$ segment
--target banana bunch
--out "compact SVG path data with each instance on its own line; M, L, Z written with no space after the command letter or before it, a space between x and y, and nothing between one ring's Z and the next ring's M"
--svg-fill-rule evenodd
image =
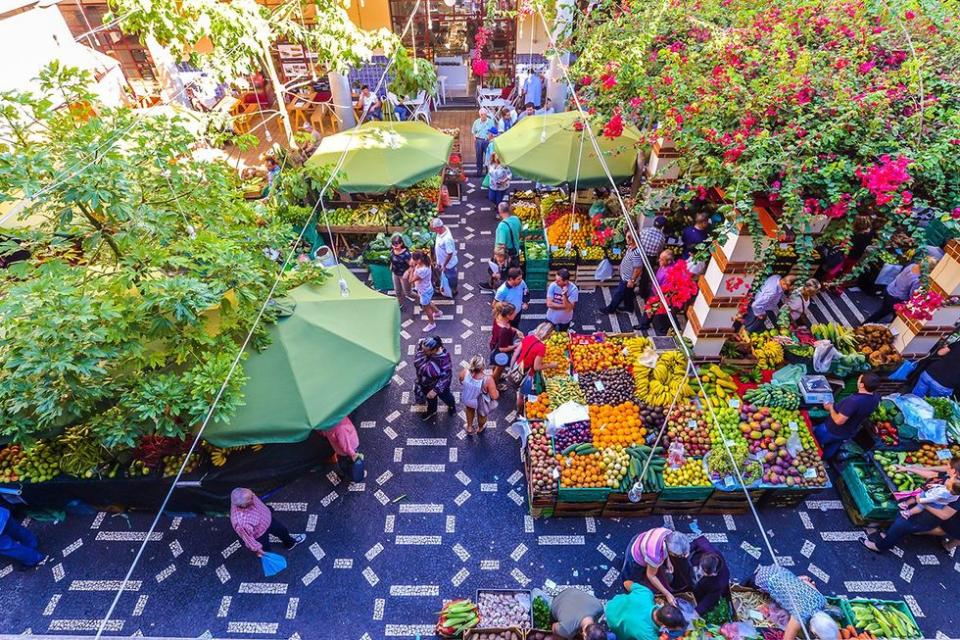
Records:
M230 451L239 450L244 447L238 447L230 449L215 446L206 441L202 441L202 446L209 456L211 463L216 467L221 467L226 464Z
M699 376L702 384L707 394L720 400L722 405L727 399L736 397L737 385L733 382L731 374L715 364L699 368Z
M688 382L687 371L687 361L683 355L675 351L669 351L661 354L654 368L652 369L638 365L634 367L635 389L636 397L641 401L654 406L666 406L671 403L679 390L679 399L694 396L694 391Z
M475 627L479 622L479 613L477 605L469 600L462 599L448 602L439 613L439 618L436 628L437 634L442 637L458 637L466 631Z
M753 355L758 359L758 367L761 369L774 369L780 366L784 361L784 351L782 345L778 342L774 340L767 340L759 348L755 346L753 349Z
M844 353L853 353L858 351L858 340L857 336L852 329L836 323L831 322L829 323L820 323L811 325L811 332L815 338L829 340L840 351Z
M61 449L59 464L61 471L69 475L79 478L92 478L102 461L102 449L94 437L89 426L77 425L65 430L56 440Z
M882 603L875 603L851 601L850 606L853 614L855 627L864 630L881 638L895 638L899 639L922 638L922 634L908 615L895 607Z

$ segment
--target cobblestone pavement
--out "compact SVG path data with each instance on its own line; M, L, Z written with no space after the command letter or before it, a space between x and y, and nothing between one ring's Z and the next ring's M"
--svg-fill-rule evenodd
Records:
M404 357L392 384L364 405L355 415L369 472L364 484L346 484L324 469L274 493L268 500L291 530L307 532L307 542L290 553L288 570L264 580L257 559L241 547L225 518L165 515L109 627L113 634L180 637L364 639L431 636L440 599L473 595L479 587L537 587L547 581L588 586L605 599L618 590L618 570L627 541L636 531L665 522L687 531L691 518L601 519L587 518L535 520L526 515L524 483L517 440L506 431L511 417L503 408L482 438L466 439L461 417L441 414L435 425L422 424L412 397L412 353L425 321L407 311L403 319ZM960 566L933 541L917 537L895 554L875 557L857 543L863 534L846 517L835 492L827 491L798 508L761 510L760 515L781 562L815 578L826 593L906 598L928 637L957 636L948 585L955 584ZM93 634L149 525L147 514L100 514L70 517L60 524L29 523L55 559L37 571L20 573L0 563L0 634ZM485 274L485 259L492 247L494 211L478 189L444 215L460 245L463 283L459 300L441 305L446 313L438 328L456 362L487 351L490 297L475 285ZM752 516L702 516L698 526L725 551L735 576L744 575L760 561L770 562ZM625 313L613 318L595 316L602 292L584 295L577 310L576 329L628 329L632 321ZM544 314L543 293L536 294L523 329L529 329Z

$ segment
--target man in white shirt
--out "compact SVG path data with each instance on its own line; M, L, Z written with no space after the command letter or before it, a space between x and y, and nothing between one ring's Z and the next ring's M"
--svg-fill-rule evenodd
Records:
M537 115L547 115L555 113L556 111L550 98L546 98L543 108L536 111Z
M381 119L381 103L378 97L371 92L368 85L363 85L357 102L357 108L361 111L361 116L364 121Z
M458 290L458 274L456 269L458 262L456 243L450 230L446 228L440 218L435 218L431 221L430 228L436 235L434 251L437 264L447 279L451 290L451 297L456 298Z
M744 325L748 332L759 332L765 329L765 322L768 318L776 327L779 308L785 296L791 292L796 280L796 275L789 275L783 276L773 275L768 278L757 292L743 320Z
M546 319L555 325L556 330L563 332L569 330L574 314L574 310L579 297L579 291L576 285L570 281L570 274L568 269L562 268L557 270L555 281L548 286L546 294L546 304L547 308Z

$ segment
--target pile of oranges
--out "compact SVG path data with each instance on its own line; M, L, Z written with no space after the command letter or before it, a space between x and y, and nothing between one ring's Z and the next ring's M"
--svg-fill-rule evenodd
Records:
M628 363L621 346L610 342L599 342L588 344L572 344L570 348L571 354L571 360L574 371L578 373L590 371L596 371L608 369L615 367L626 367Z
M547 234L549 245L557 247L564 247L569 240L573 246L582 247L589 245L589 239L593 233L593 227L588 216L580 212L573 213L569 212L558 217L547 229Z
M608 487L608 479L605 472L602 453L598 451L591 454L582 455L574 454L565 456L559 454L555 457L559 463L561 477L560 482L562 487L599 488Z
M589 405L589 412L594 445L601 449L615 445L635 446L643 443L647 432L643 425L640 417L638 405L630 401L617 405Z
M549 403L549 396L545 393L541 393L534 402L527 401L525 405L525 412L528 420L540 420L545 419L550 410Z

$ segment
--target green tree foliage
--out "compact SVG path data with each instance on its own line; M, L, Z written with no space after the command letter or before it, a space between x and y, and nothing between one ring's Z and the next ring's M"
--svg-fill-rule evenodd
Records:
M208 410L275 279L279 266L264 255L266 247L285 249L289 242L289 224L278 220L270 208L244 200L236 173L227 164L193 159L194 136L173 120L141 116L126 108L104 107L86 88L92 82L87 74L55 65L42 72L39 94L0 93L0 198L21 208L18 217L31 222L19 242L32 256L0 273L0 438L29 442L43 433L83 423L107 446L135 444L144 434L183 436L195 428ZM241 369L234 375L217 408L216 417L228 417L243 400L239 390L245 380ZM254 334L254 346L265 347L266 331L261 325ZM9 240L2 248L5 254L13 248Z

